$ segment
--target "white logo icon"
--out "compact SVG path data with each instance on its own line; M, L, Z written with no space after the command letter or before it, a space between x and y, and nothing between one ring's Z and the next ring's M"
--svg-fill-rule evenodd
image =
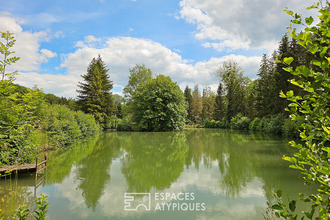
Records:
M125 193L124 196L124 205L125 203L124 210L127 211L137 211L139 207L144 207L148 212L151 208L151 197L150 193Z

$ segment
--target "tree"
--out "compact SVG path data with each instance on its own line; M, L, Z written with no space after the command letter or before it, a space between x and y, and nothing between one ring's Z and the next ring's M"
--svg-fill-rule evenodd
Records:
M129 70L130 74L128 83L123 90L123 92L126 98L130 99L136 91L137 87L143 83L147 82L148 80L152 79L152 71L148 68L145 67L145 65L136 65L136 66L130 69Z
M185 101L186 99L187 105L187 118L190 120L192 120L192 114L191 116L192 112L191 114L192 108L192 100L193 100L192 96L192 92L188 85L187 85L184 91Z
M301 195L303 201L310 202L311 210L303 212L310 219L330 219L330 188L329 181L330 171L329 154L330 150L329 146L330 136L330 78L329 74L330 68L329 48L330 42L330 29L329 25L330 11L329 12L330 5L327 0L325 9L321 6L322 1L306 9L317 9L319 14L318 16L319 24L313 25L314 19L312 16L302 19L301 15L289 10L285 10L292 18L289 28L290 37L296 40L302 46L315 56L311 63L311 67L301 65L295 68L290 65L294 62L294 57L284 57L283 62L286 71L299 78L298 80L294 79L290 81L293 85L297 86L306 92L305 96L295 95L294 91L281 92L281 97L285 98L291 102L288 106L287 110L291 112L291 118L294 120L300 120L303 122L301 127L300 136L302 139L302 143L290 142L291 146L297 148L298 152L291 157L283 157L283 159L292 163L291 168L300 170L306 183L318 186L317 193L313 193L307 197ZM292 214L295 210L295 201L291 201L289 205L289 210L279 199L278 203L272 206L273 209L278 211L278 214L287 219L297 219L297 215ZM296 34L296 28L292 28L292 24L304 25L303 33ZM277 193L277 200L281 195L281 193Z
M217 73L225 87L225 90L227 102L227 107L226 109L225 118L228 122L235 116L239 113L245 114L246 110L246 90L248 85L250 81L247 77L243 77L243 73L240 66L236 62L228 61L229 62L224 62L222 66L218 69Z
M81 75L85 82L79 82L78 87L81 88L76 91L79 93L77 103L80 108L83 112L88 113L94 115L95 119L99 122L105 127L111 115L114 111L113 97L112 96L111 89L113 88L113 84L108 74L107 75L108 70L105 65L105 64L100 55L96 58L93 58L87 69L87 73L85 75Z
M212 120L213 116L214 109L215 97L215 96L211 90L211 88L210 87L206 87L203 89L202 104L202 121L209 120L209 121Z
M256 100L257 116L260 117L267 116L271 116L275 114L275 104L273 100L277 99L279 90L278 92L275 88L275 69L276 65L275 65L274 61L276 58L276 52L274 52L272 56L272 57L269 58L266 53L263 55L261 63L259 69L258 74L257 74L259 77L255 84L256 90Z
M0 72L2 79L1 78L2 82L6 78L4 77L9 76L9 78L12 78L15 74L17 72L11 73L6 73L6 67L9 65L16 63L20 58L15 56L10 58L8 57L12 54L16 52L12 51L9 50L9 49L14 46L14 45L16 41L13 36L13 33L7 32L0 32L1 34L1 38L5 41L3 42L0 41L0 55L1 53L4 57L4 59L2 60L0 60Z
M203 108L202 104L202 100L201 95L199 91L198 85L195 85L194 89L192 93L192 99L191 110L191 114L193 122L197 123L201 123L202 117L202 108Z
M223 86L221 82L220 82L218 86L216 97L215 96L214 109L213 118L218 121L222 121L225 115L226 108L224 100L223 90Z
M185 98L182 91L176 83L172 82L171 78L163 75L159 75L155 78L151 79L137 87L132 97L132 105L133 121L139 126L140 130L151 131L169 131L182 129L184 125L186 115L187 115Z

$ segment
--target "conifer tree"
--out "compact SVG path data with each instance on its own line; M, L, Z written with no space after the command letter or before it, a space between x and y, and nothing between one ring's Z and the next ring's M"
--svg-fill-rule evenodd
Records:
M215 99L214 108L214 112L213 116L215 120L219 121L223 120L225 113L226 108L224 100L223 89L222 83L220 82L218 86L217 93Z
M192 120L192 98L193 100L192 95L191 87L190 89L188 85L187 85L184 91L185 101L186 99L187 105L187 118L190 120Z
M114 110L113 98L112 95L111 90L113 87L113 83L110 79L109 75L107 74L108 70L105 64L100 55L96 58L93 58L87 69L87 73L84 75L82 75L84 82L79 82L78 87L81 88L76 91L79 93L77 102L79 107L83 112L88 113L94 115L95 119L101 123L105 127L110 117Z

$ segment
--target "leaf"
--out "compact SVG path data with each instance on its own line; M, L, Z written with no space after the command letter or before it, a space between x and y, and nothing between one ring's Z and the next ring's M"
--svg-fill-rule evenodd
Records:
M271 208L275 210L284 210L283 207L277 204L276 204L271 207Z
M289 65L293 62L294 58L292 57L285 57L283 61L285 64Z
M296 202L297 201L293 200L289 203L289 207L292 212L294 212L296 208Z
M314 20L312 16L305 18L305 21L307 25L311 25L312 24Z
M283 193L282 190L277 190L276 193L277 196L280 197L281 197Z
M313 60L310 62L312 65L319 66L320 67L321 66L321 62L317 60Z

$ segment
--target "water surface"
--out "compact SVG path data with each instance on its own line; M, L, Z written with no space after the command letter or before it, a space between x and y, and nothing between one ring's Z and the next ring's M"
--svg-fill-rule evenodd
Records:
M21 203L32 204L34 195L47 194L50 206L47 219L162 219L263 219L267 206L267 201L272 200L271 191L282 188L284 195L296 200L299 192L308 192L299 176L297 171L288 168L289 164L281 159L284 154L289 155L293 154L293 149L289 147L286 140L253 135L229 130L207 129L199 129L180 132L152 133L116 132L103 134L99 136L51 153L48 157L48 166L44 178L40 177L36 183L34 175L20 175L16 180L0 182L1 186L0 197L5 198L0 204L7 215ZM126 194L126 196L133 196L136 200L126 203L132 205L125 208L125 193L145 193L143 194ZM139 206L137 210L131 210L143 203L146 207Z

